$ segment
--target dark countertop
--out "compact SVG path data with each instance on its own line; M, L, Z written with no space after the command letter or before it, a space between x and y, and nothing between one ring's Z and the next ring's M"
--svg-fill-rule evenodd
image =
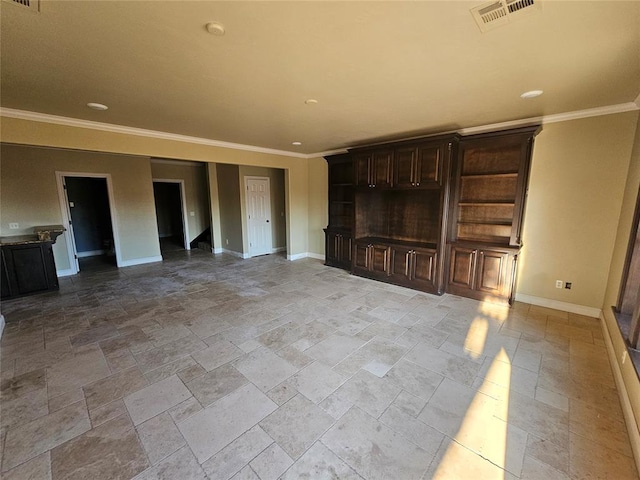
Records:
M62 225L51 225L47 226L37 226L33 228L34 234L8 236L0 237L0 245L4 246L13 245L20 245L33 244L45 242L50 242L55 243L58 236L66 230Z
M21 235L0 237L0 245L4 246L15 245L23 245L30 244L43 243L44 241L39 239L37 234L33 234L29 235Z

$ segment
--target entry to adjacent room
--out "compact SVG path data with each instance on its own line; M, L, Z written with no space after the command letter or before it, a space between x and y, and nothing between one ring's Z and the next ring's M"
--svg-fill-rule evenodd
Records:
M185 212L186 208L184 197L184 184L179 180L167 180L153 179L153 187L159 238L161 252L164 253L172 251L185 250L190 250L187 233L188 230Z

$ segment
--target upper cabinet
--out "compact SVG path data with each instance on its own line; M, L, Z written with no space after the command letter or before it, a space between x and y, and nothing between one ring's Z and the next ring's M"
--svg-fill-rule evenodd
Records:
M458 160L453 177L454 198L450 220L450 240L454 242L466 241L516 247L522 244L521 233L522 219L527 188L533 139L540 127L530 127L515 130L465 137L461 140Z
M386 149L372 151L359 153L354 156L356 183L358 186L372 188L381 188L390 187L392 182L392 172L393 150Z
M397 148L394 153L394 160L393 165L394 179L393 186L401 188L439 188L442 184L442 162L445 154L443 150L449 147L445 144L438 142L424 144L415 146L408 146Z

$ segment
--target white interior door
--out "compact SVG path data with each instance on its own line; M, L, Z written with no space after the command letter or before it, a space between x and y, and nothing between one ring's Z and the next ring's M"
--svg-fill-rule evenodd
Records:
M272 253L272 231L271 214L270 185L269 178L265 177L245 177L245 182L247 194L246 199L248 222L249 255L254 256L268 254Z
M70 202L68 196L67 191L66 180L64 176L62 176L62 181L66 210L69 235L67 241L69 242L68 246L72 254L72 270L75 266L75 272L80 272L79 263L75 238L74 228L70 209L73 207L72 202Z

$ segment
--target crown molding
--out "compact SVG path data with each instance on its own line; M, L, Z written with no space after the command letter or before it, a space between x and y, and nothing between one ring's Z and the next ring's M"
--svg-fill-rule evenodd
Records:
M153 157L149 160L153 164L164 164L168 165L187 166L200 167L206 164L203 162L198 162L183 160L176 160L162 159Z
M317 158L347 152L350 147L308 154L228 142L144 129L47 114L0 107L0 117L20 119L103 131L204 145L305 159ZM534 124L548 124L606 115L640 110L640 94L634 101L625 103L575 111L527 118L497 123L464 128L455 131L462 135L468 135ZM153 160L158 163L170 162L170 160Z
M171 133L92 121L16 109L0 107L0 116L11 118L83 128L123 134L168 140L247 151L300 158L310 158L309 155L300 153L242 144L208 139Z

